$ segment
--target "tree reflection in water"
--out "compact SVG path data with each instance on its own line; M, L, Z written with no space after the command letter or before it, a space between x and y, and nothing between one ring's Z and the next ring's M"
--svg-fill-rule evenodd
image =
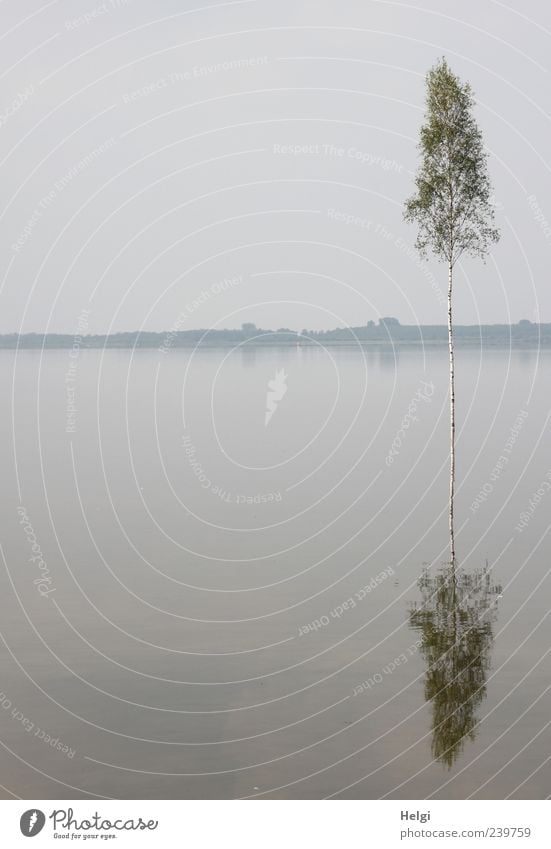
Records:
M450 768L459 756L467 739L475 740L476 710L484 700L486 692L486 677L490 664L490 656L493 640L493 628L497 615L497 600L502 587L492 585L487 563L487 568L468 574L450 565L432 577L426 569L418 582L423 601L409 610L410 626L420 633L421 643L420 648L427 664L425 679L425 698L432 703L432 754L435 759Z

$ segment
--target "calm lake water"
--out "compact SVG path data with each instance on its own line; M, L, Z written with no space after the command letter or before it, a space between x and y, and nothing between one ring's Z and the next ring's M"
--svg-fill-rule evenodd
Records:
M446 351L239 347L199 351L100 351L0 352L0 381L5 413L0 421L2 545L0 612L2 678L0 684L1 795L28 798L468 798L546 798L551 788L551 585L549 553L551 454L549 437L551 353L457 351L457 548L461 570L454 583L442 568L447 556L448 416Z

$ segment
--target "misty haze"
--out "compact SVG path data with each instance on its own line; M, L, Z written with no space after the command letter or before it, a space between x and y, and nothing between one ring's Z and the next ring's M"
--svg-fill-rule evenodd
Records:
M551 777L551 676L549 544L551 485L549 438L551 353L549 102L550 9L540 0L516 8L489 0L463 8L449 2L301 2L250 0L220 3L10 0L0 6L3 72L0 76L1 207L0 346L1 570L0 795L3 800L441 799L548 800Z

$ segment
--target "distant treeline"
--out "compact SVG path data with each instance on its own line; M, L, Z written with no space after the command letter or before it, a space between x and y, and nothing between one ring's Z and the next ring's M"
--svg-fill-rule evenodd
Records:
M138 331L98 335L37 334L33 333L0 335L0 348L48 349L79 348L156 348L165 353L175 348L202 346L217 347L241 345L256 346L323 345L386 344L422 345L447 345L447 327L443 325L401 325L397 319L389 317L357 327L347 327L318 331L309 330L295 331L285 327L274 330L261 329L250 323L243 324L240 329L223 329L171 330L161 333ZM465 346L534 348L551 347L551 324L537 324L524 319L516 324L472 325L455 325L454 330L456 344Z

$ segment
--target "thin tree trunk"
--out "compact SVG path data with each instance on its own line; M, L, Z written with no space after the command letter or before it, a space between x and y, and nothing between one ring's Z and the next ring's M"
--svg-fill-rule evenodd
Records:
M450 409L450 471L449 494L449 519L450 549L451 565L455 569L454 507L455 481L455 382L454 359L452 303L453 265L451 260L448 267L448 331L449 353Z

